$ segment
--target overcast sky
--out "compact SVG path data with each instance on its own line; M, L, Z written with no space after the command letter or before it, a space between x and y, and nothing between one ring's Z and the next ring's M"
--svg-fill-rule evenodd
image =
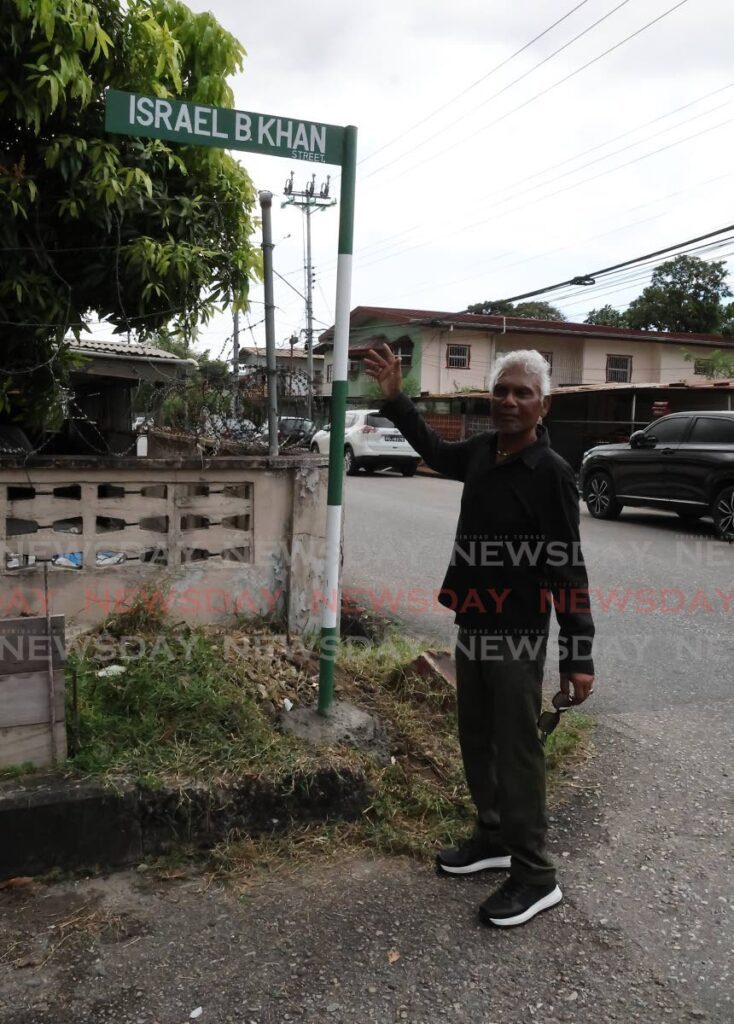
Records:
M249 51L244 71L233 83L237 108L335 124L354 124L360 130L352 304L459 310L482 299L507 297L576 276L731 223L734 179L734 69L731 62L734 10L731 0L690 0L577 75L572 73L673 7L677 0L450 0L376 0L364 5L335 0L274 0L257 6L233 0L188 0L194 10L209 10ZM311 172L307 164L240 153L257 187L274 191L275 268L303 292L303 216L293 207L281 209L283 182L294 168L296 188L304 188ZM315 314L321 326L333 322L338 207L313 217L313 252L316 271ZM609 302L623 308L645 281L612 292L612 283L562 298L559 303L570 319L583 320L589 308ZM303 303L293 291L276 282L276 332L279 343L305 326ZM202 345L217 353L232 328L223 317L202 334ZM252 290L251 323L262 320L262 290ZM577 10L517 56L512 55L576 6ZM337 178L338 168L321 168L317 186L329 171ZM263 344L263 326L257 325L253 336Z

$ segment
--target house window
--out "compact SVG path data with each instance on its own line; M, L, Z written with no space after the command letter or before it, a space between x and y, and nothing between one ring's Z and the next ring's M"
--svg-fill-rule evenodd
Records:
M412 346L410 347L397 343L391 347L396 358L400 356L401 366L403 369L407 369L411 368L412 362Z
M469 368L470 364L470 345L463 345L449 344L447 347L447 360L446 367L452 369Z
M699 358L694 361L694 374L708 376L712 371L712 360L709 358Z
M333 380L333 368L334 370L333 364L328 364L326 367L326 379L327 383L331 383Z
M404 335L392 342L390 347L396 357L400 356L401 361L401 365L404 370L410 369L412 365L412 357L414 346L412 339L408 336Z
M549 368L549 371L552 375L553 367L553 353L551 352L541 351L539 354L543 357L548 364Z
M357 359L349 359L347 368L348 372L348 379L355 380L359 376L361 369L361 360Z
M607 355L606 370L606 382L627 383L631 382L632 363L632 356L626 355Z

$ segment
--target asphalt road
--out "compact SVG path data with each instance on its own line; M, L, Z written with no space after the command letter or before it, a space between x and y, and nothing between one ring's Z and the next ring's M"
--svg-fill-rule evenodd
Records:
M583 898L587 914L614 922L640 954L666 977L688 986L715 1020L734 1020L734 896L730 868L733 854L734 614L734 548L715 539L710 521L686 527L674 515L627 509L616 523L593 520L582 505L582 542L588 567L597 632L595 694L586 707L599 723L598 739L607 765L598 780L602 830L606 838L585 858L592 883ZM440 586L450 553L462 485L434 477L403 478L386 473L368 478L354 477L347 482L344 580L369 605L371 599L414 632L449 646L455 636L450 613L442 609L418 610L418 591L429 595ZM544 684L550 694L558 687L551 641Z

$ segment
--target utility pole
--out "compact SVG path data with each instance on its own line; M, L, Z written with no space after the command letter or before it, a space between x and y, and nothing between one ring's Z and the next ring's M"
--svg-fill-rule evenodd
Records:
M268 400L268 427L269 453L272 457L278 454L278 416L274 313L272 252L273 248L271 219L272 193L268 191L259 191L262 226L263 277L265 308L266 365Z
M307 393L307 418L312 420L313 388L313 306L312 291L313 279L311 249L311 206L307 204L304 211L306 220L306 309L307 325L306 332L308 388ZM314 178L312 178L311 189L314 185ZM328 179L326 186L328 195Z
M306 218L306 319L307 375L308 379L307 398L307 417L312 420L313 384L314 379L313 362L313 298L312 294L313 278L311 251L311 216L313 211L335 205L337 200L329 198L330 175L326 179L317 196L315 181L317 175L313 174L310 182L304 191L293 191L294 172L291 172L290 178L285 181L284 194L288 197L282 206L294 205L303 210Z
M234 419L238 418L239 412L239 311L235 311L233 318L233 398L232 407Z

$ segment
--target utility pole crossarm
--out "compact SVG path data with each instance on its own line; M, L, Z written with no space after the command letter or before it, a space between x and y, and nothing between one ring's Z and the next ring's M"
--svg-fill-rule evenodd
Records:
M329 199L330 175L316 194L316 175L314 174L304 190L298 191L293 189L294 173L292 171L284 186L284 194L288 197L281 206L294 205L302 210L306 219L306 259L305 264L306 294L301 296L305 301L307 327L306 334L308 390L307 399L307 418L313 419L313 384L314 380L313 357L313 290L314 276L312 266L311 243L311 217L313 210L325 208L336 204L336 199ZM288 282L284 282L295 291L298 291Z

